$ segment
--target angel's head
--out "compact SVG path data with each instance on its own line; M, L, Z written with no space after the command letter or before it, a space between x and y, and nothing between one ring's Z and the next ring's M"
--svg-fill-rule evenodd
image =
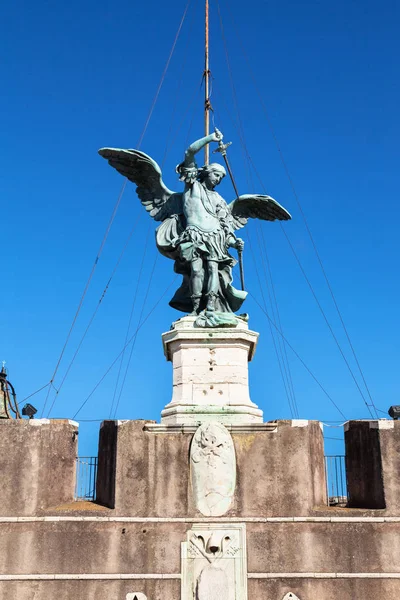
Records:
M218 185L226 174L225 168L221 165L217 163L213 163L203 166L199 171L198 179L202 183L204 183L207 188L211 190Z

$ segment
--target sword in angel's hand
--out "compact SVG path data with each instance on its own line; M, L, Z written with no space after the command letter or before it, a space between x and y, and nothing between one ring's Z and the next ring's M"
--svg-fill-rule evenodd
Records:
M212 153L219 153L223 156L225 164L229 174L237 199L239 196L239 194L227 156L227 148L233 143L231 142L224 144L221 138L218 143L218 147ZM244 292L245 289L244 273L243 258L243 251L238 249L238 260L240 273L241 287Z

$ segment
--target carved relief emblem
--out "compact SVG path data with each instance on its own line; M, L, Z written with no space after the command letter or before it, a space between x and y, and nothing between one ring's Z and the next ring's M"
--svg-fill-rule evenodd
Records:
M232 546L232 541L231 537L223 532L214 531L210 536L200 535L193 535L191 539L191 546L196 548L200 553L208 562L202 569L197 579L195 596L197 600L229 600L229 582L227 574L223 567L223 563L219 564L222 558L227 558L227 550Z
M232 439L228 431L221 423L204 423L197 430L192 440L190 464L192 488L196 507L204 516L220 516L226 513L231 506L236 484L236 464L235 453Z
M181 598L188 600L247 600L247 585L245 529L244 525L220 524L216 530L210 524L199 524L193 526L192 530L187 532L187 541L182 544L182 579Z

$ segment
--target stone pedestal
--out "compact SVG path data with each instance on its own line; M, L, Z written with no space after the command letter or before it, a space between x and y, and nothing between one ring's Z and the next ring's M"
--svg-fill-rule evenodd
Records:
M250 400L248 376L248 362L253 358L259 334L250 330L244 320L238 327L208 329L194 328L195 317L184 317L173 324L173 328L162 336L165 356L173 364L173 393L171 401L161 413L163 424L196 424L206 421L215 421L232 424L249 423L263 423L263 412Z

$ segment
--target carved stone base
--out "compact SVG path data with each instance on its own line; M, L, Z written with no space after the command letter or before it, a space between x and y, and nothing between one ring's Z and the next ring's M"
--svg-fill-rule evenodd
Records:
M174 323L170 332L162 334L165 356L173 365L173 394L171 402L165 407L161 414L163 424L194 424L207 421L218 421L225 424L258 423L263 422L263 413L250 399L248 377L248 363L254 355L258 337L258 333L249 330L246 322L241 320L236 327L229 327L209 329L195 327L196 317L185 317Z

